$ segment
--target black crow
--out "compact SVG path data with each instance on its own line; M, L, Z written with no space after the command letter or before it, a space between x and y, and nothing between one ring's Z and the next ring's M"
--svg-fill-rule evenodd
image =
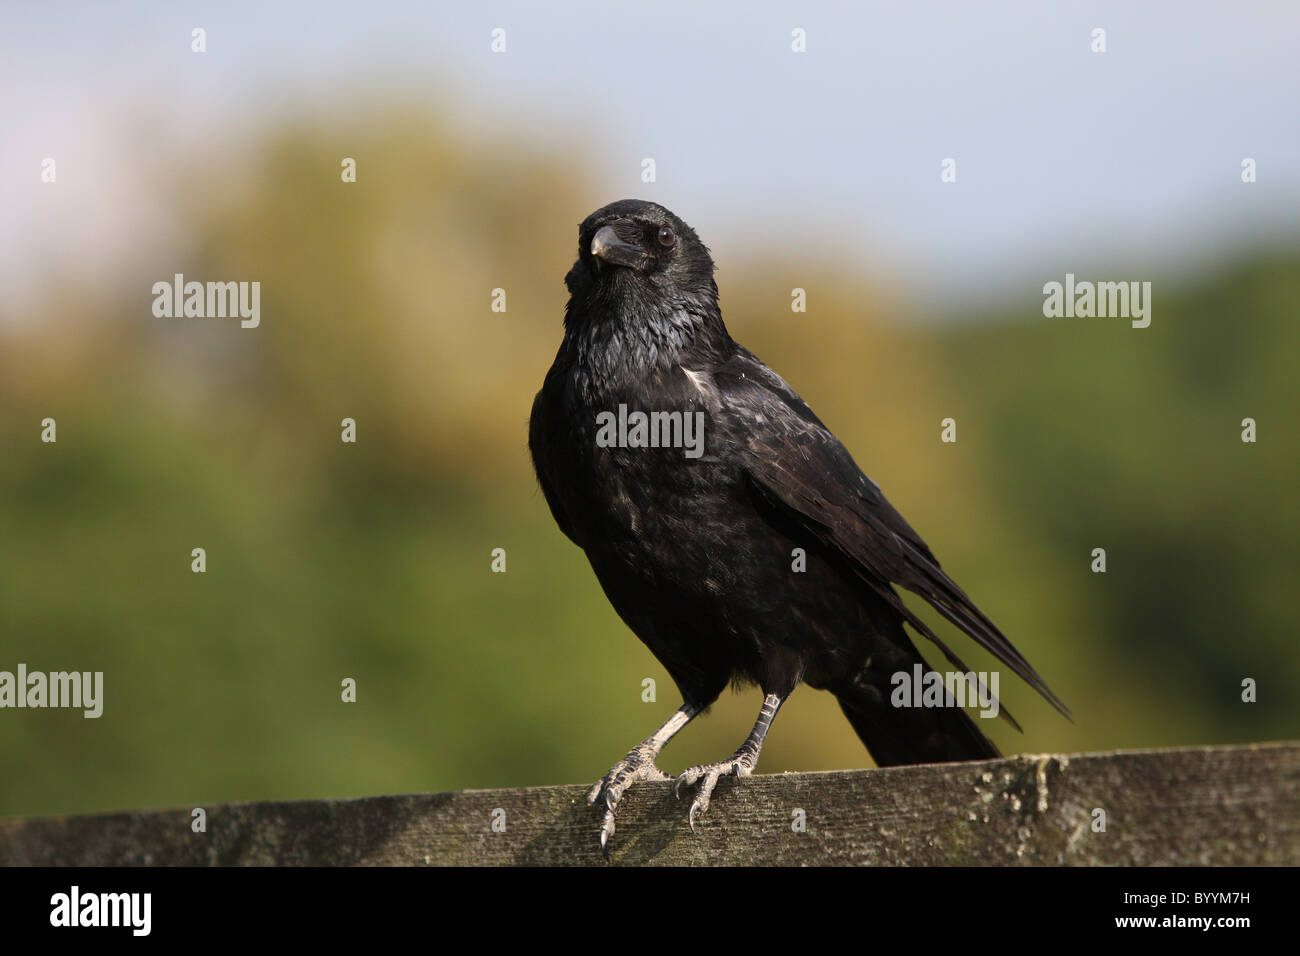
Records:
M793 389L730 336L721 316L712 257L692 228L660 204L625 199L593 212L579 228L579 257L565 279L569 292L563 341L532 407L529 444L540 486L560 530L583 549L613 608L669 672L684 698L680 708L590 789L589 803L605 798L601 845L607 847L620 797L637 779L670 780L654 763L663 746L730 683L757 683L766 697L751 734L728 760L683 771L676 786L700 784L688 815L693 829L721 775L749 776L775 714L800 681L833 694L878 766L997 757L999 752L946 690L941 707L894 707L895 675L932 674L904 629L905 622L936 644L961 673L969 672L935 633L903 603L893 585L915 592L1067 715L1069 711L995 625L941 569L932 552Z

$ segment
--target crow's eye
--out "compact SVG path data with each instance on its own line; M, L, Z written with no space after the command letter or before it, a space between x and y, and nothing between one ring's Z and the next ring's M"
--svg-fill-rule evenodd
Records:
M658 233L658 241L660 245L666 248L670 247L675 243L676 239L675 232L669 227L665 226L660 229Z

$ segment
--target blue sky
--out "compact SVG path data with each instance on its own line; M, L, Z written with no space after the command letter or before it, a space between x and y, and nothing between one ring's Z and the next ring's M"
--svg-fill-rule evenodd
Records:
M521 136L575 150L593 173L591 207L628 194L661 200L693 224L716 250L739 241L828 252L939 306L1024 290L1062 273L1121 268L1123 278L1196 270L1297 230L1300 219L1300 3L936 3L888 4L607 2L601 3L146 3L6 4L0 14L0 115L8 132L0 144L0 200L8 210L0 229L0 285L12 287L64 268L111 271L125 224L154 237L178 230L138 174L140 155L218 139L227 148L287 108L327 113L377 89L449 105L466 131ZM37 180L40 158L59 156L61 196L55 201ZM195 25L207 29L208 54L191 54L188 35ZM1256 158L1259 182L1240 183L1241 158ZM640 183L640 159L656 159L657 183ZM940 162L957 159L957 183L940 183ZM790 52L793 28L807 30L807 53ZM489 50L494 27L506 29L507 53ZM1089 50L1094 27L1106 29L1107 53Z

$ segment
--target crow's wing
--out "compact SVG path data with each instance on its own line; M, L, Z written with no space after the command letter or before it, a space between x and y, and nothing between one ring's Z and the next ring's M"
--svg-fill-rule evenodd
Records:
M564 486L563 477L559 473L565 460L564 448L567 436L564 421L557 415L555 399L546 390L552 386L552 375L548 374L546 383L534 400L529 423L529 446L539 484L556 523L564 535L581 546L575 523L570 520L565 508L565 499L559 492Z
M953 665L970 672L937 635L902 602L891 583L920 595L941 614L1015 672L1068 719L1071 712L1006 637L941 568L928 547L853 460L847 451L789 385L743 348L712 373L723 409L723 431L738 453L755 493L846 559L856 574L892 605L919 632L935 643Z

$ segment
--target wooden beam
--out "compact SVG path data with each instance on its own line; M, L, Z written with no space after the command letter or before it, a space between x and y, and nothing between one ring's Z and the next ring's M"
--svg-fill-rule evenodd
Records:
M641 784L628 793L620 810L611 861L623 864L724 865L1254 865L1300 865L1300 742L1223 747L1065 755L1026 755L992 761L839 772L774 774L720 782L709 810L693 835L686 821L689 800L678 801L668 783ZM191 809L0 821L0 865L603 865L598 846L599 815L584 802L586 784L340 800L230 804L206 807L206 833L193 833Z

